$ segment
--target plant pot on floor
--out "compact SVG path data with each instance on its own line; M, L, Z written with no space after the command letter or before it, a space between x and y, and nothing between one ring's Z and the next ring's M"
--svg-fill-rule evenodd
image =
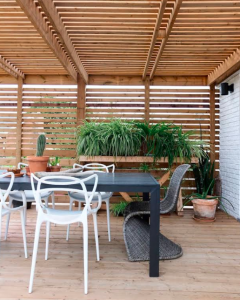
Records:
M218 200L216 199L194 199L192 200L194 212L194 219L198 221L209 222L213 222L215 221L215 217L216 209L218 204Z
M49 156L28 156L27 158L30 171L30 173L41 172L46 172L47 168L48 160L49 160Z

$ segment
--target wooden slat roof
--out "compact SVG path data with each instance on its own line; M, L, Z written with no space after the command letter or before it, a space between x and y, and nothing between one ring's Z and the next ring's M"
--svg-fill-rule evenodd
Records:
M152 0L40 0L0 0L0 55L9 62L18 70L24 74L68 74L69 70L66 66L71 65L73 75L80 70L86 82L88 75L139 75L143 76L166 75L197 75L210 76L209 82L215 82L220 71L224 66L219 66L240 47L240 0ZM35 6L44 23L42 31L37 28L40 22L34 22L24 8L23 3ZM43 32L44 26L46 26L58 45L55 50L47 42ZM164 5L164 11L159 26L159 15L162 2L168 2ZM49 6L50 1L52 9L51 15L43 11ZM59 49L65 61L61 60L56 49ZM156 39L156 24L158 24L159 33ZM0 70L0 74L5 74L5 71ZM173 18L173 26L170 25Z

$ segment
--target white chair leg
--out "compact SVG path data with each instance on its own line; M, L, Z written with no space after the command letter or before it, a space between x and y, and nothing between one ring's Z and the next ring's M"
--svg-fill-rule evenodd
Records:
M7 216L6 226L5 233L5 240L7 240L8 231L9 227L10 218L11 214L9 213ZM9 206L11 209L12 205L13 198L9 196Z
M21 222L22 230L23 240L24 248L25 258L28 258L27 249L26 233L25 228L25 221L24 210L21 210L20 212L21 218Z
M83 237L84 259L84 293L87 294L88 292L88 230L87 217L86 220L83 224Z
M48 260L48 253L49 247L50 231L51 224L50 222L46 222L46 243L45 256L45 260Z
M8 231L10 219L11 214L9 213L7 216L6 224L5 235L5 240L7 240ZM25 224L25 221L24 222Z
M81 211L81 207L82 203L80 202L78 202L78 211ZM78 222L78 226L79 228L81 224L79 223L81 222Z
M25 227L27 224L27 204L26 207L24 209L24 217Z
M34 276L35 270L36 261L37 257L38 246L39 242L40 232L42 222L39 217L37 220L37 221L35 233L34 246L33 251L32 262L30 278L29 287L29 293L32 293L33 283Z
M96 249L96 253L97 261L100 261L99 250L99 244L98 233L97 218L97 214L95 213L94 212L93 217L94 229L95 239Z
M70 223L67 227L67 232L66 239L68 242L69 238L70 226ZM70 204L69 209L71 212L72 208L74 199L70 198Z
M110 199L106 200L106 204L107 216L107 220L108 232L108 236L109 242L111 241L111 237L110 224L110 209L109 200Z
M48 197L42 199L46 202L45 203L46 207L48 207Z
M54 191L51 196L52 200L52 208L55 209L55 198Z

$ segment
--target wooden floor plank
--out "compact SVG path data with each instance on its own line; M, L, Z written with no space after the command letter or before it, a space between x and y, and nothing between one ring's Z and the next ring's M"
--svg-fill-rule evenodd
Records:
M10 222L8 241L1 241L0 254L0 300L22 300L26 299L45 300L55 299L62 300L88 299L95 300L125 300L136 299L143 300L147 299L182 300L211 300L240 299L240 293L240 236L239 223L221 212L217 212L217 221L212 224L198 224L192 218L192 211L187 211L182 219L174 215L161 218L161 232L174 241L182 245L184 253L183 257L176 260L160 262L160 278L148 278L148 262L128 262L122 232L123 218L111 217L112 243L108 242L107 235L106 216L104 212L99 213L98 219L101 262L96 262L95 248L92 221L89 222L89 293L86 297L83 293L83 265L82 228L75 225L71 226L70 239L68 243L65 239L66 235L66 226L51 226L49 261L44 261L45 235L45 228L43 224L39 248L34 284L34 290L32 294L27 293L31 261L36 215L35 209L30 209L28 213L27 232L29 259L24 259L19 215L13 215ZM5 221L3 221L2 236L5 228Z

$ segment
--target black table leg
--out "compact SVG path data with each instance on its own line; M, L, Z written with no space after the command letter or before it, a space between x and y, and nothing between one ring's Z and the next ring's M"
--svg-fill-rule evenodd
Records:
M151 199L149 197L149 193L143 193L143 201L148 201ZM143 215L143 219L149 223L149 221L150 219L148 215Z
M152 277L159 277L159 239L160 217L160 187L154 189L151 193L150 206L150 253L149 272L149 276Z

